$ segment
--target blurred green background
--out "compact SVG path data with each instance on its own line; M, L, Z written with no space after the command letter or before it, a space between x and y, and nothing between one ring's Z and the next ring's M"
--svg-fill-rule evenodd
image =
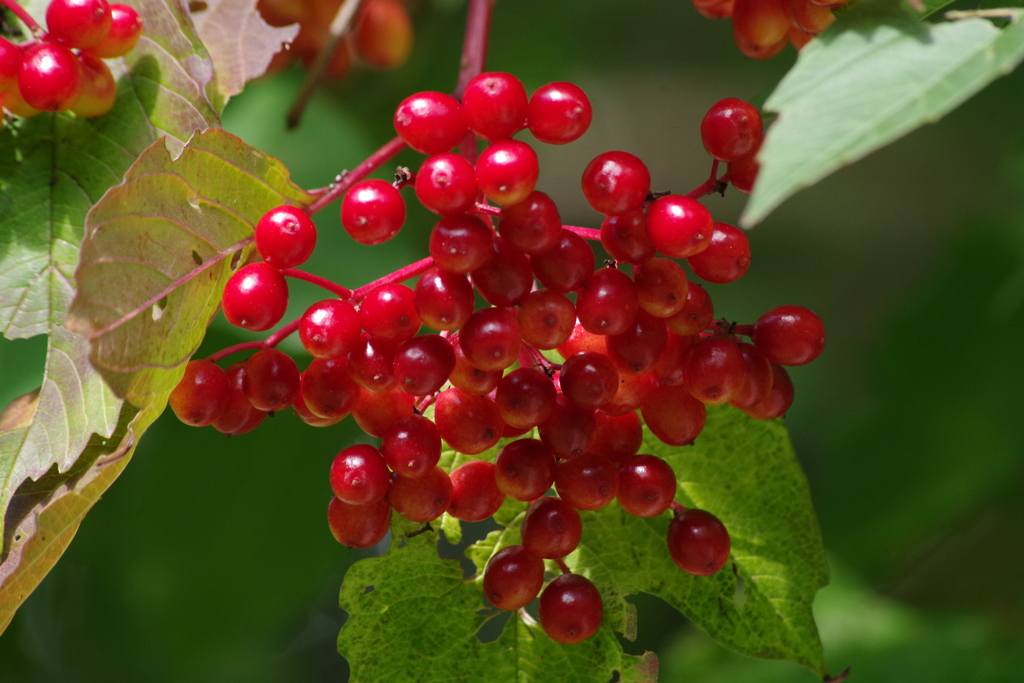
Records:
M750 234L755 262L746 277L730 286L710 286L718 314L747 323L775 304L794 303L813 308L827 323L829 348L815 364L792 371L798 397L786 420L810 481L833 571L833 584L821 592L815 605L831 673L853 666L852 681L879 683L1024 681L1024 495L1024 358L1024 138L1021 123L1024 70L999 81L937 125L929 126L793 198ZM333 643L344 617L336 602L345 567L371 551L348 552L326 531L327 467L336 452L361 437L350 421L321 431L304 426L289 412L269 420L256 433L228 439L210 429L190 429L166 414L150 429L127 470L89 515L67 553L23 607L0 641L0 680L7 682L147 680L175 682L342 681L348 672ZM710 167L697 130L705 109L724 96L763 100L796 57L791 49L767 63L744 60L732 44L730 24L701 19L686 0L500 0L495 11L488 68L518 74L530 91L549 81L572 80L587 90L595 109L593 126L580 141L565 147L541 147L541 189L555 197L566 223L599 227L577 188L582 169L594 155L612 148L633 152L649 163L657 190L688 191L704 180ZM451 90L457 69L464 17L461 1L413 2L417 33L412 59L396 73L358 72L340 85L320 91L297 132L283 131L283 115L302 78L297 70L251 85L225 112L225 128L283 160L304 187L321 187L392 136L391 115L397 102L418 89ZM753 660L725 651L659 600L639 595L640 635L629 651L656 650L661 660L661 680L712 683L809 683L815 676L791 664ZM410 221L389 247L363 248L343 235L334 206L316 217L322 240L309 269L354 287L423 255L432 219L410 201ZM45 342L0 340L0 405L39 384ZM718 220L735 221L746 198L733 191L704 200ZM200 354L245 338L218 317ZM320 295L299 286L290 313L300 312ZM417 156L407 152L397 162L416 167Z

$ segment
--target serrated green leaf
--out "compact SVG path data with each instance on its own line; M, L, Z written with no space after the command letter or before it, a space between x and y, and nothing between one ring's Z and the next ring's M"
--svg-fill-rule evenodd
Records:
M192 10L191 15L199 36L211 56L216 77L215 85L218 96L216 102L218 111L222 111L229 98L242 92L245 83L264 74L274 55L281 50L283 44L291 42L299 32L298 24L277 28L268 25L257 10L257 0L211 0Z
M678 475L680 503L712 511L724 521L732 537L732 563L714 577L695 577L678 570L664 545L671 513L645 520L627 514L615 503L597 512L582 512L584 533L579 547L565 559L570 567L594 581L605 601L605 621L597 637L582 646L557 646L521 616L514 615L497 642L510 652L491 651L474 636L487 617L478 584L488 559L501 548L518 543L525 503L515 502L498 521L505 526L468 548L466 554L477 566L477 577L464 582L456 564L438 558L431 541L418 536L396 544L381 558L355 563L344 580L341 605L353 615L339 638L339 647L361 680L534 680L607 680L611 671L621 667L638 676L651 675L652 660L630 660L609 637L614 629L629 639L635 631L635 609L622 597L643 591L662 597L731 649L751 656L795 661L824 676L821 646L810 605L817 590L828 582L828 570L806 480L792 450L783 423L755 421L727 406L709 407L706 427L693 447L668 447L646 433L645 451L664 457ZM439 631L448 635L438 646L457 649L458 668L447 678L430 668L423 669L417 656ZM384 663L371 645L381 640L405 653ZM606 659L592 660L591 645L603 652Z
M975 18L933 25L920 24L903 13L869 5L851 8L818 38L803 48L796 64L765 104L765 109L779 113L758 156L762 166L750 200L740 221L745 228L757 224L791 195L924 124L934 122L1000 76L1010 72L1024 57L1024 22L1017 21L1001 31L985 20Z

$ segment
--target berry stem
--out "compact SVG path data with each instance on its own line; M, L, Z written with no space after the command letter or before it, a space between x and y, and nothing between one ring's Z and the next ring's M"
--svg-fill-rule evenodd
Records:
M479 213L493 215L501 215L501 208L484 203L479 202L475 204L474 212Z
M304 82L292 105L287 114L286 121L286 128L290 130L296 127L299 123L306 107L322 77L332 57L340 44L363 0L346 0L339 8L330 26L328 39L321 48L315 61L308 71Z
M32 32L34 36L38 37L45 33L42 28L27 11L14 0L0 0L0 5L6 7L26 25Z
M349 299L352 295L352 291L329 280L295 268L287 268L280 271L287 277L302 280L318 286L336 295L342 299Z
M301 317L300 316L265 339L261 341L245 342L227 347L207 357L210 362L216 362L232 354L250 349L256 349L260 350L274 347L286 338L298 330Z
M569 230L586 239L600 242L601 236L600 230L591 229L582 227L563 225L563 229Z
M352 170L343 172L336 181L316 200L307 209L307 213L313 214L324 208L347 192L350 187L367 176L405 148L406 144L400 137L396 136L371 155Z
M465 89L470 80L483 71L485 65L493 6L497 0L470 0L457 84L453 96L460 101Z
M717 179L713 176L696 188L685 195L692 199L698 199L704 196L718 192L723 192L729 181L729 174L727 173ZM717 159L715 163L717 165Z
M353 291L351 295L351 299L357 302L362 300L368 294L375 289L384 285L403 281L420 275L433 266L434 262L432 257L428 257L408 265L378 279Z
M754 325L734 325L732 329L733 333L749 337L752 336L754 329Z
M675 501L672 501L669 506L669 510L670 509L677 515L678 515L685 511L687 508Z
M559 567L563 574L571 574L571 570L564 561L563 559L559 558L553 560L555 564Z

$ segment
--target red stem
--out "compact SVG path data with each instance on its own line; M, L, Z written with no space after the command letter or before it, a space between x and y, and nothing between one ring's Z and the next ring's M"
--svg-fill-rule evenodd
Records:
M361 180L374 171L405 148L407 144L399 137L395 137L371 155L350 172L345 172L341 175L339 180L307 207L307 213L314 214L345 194L355 183Z
M352 291L331 281L304 271L292 268L282 269L282 274L288 277L305 281L323 288L343 299L349 299L352 295Z
M677 515L683 513L687 509L676 501L672 501L668 507Z
M242 343L227 347L211 355L206 359L212 362L216 362L232 354L249 349L264 349L274 347L297 330L301 319L301 315L264 340L260 341L248 342Z
M0 0L0 5L6 7L14 14L31 30L33 34L37 36L45 32L42 28L27 11L14 0Z
M360 301L373 290L383 285L403 281L418 276L435 265L432 257L427 257L402 268L357 289L352 292L351 299L356 302Z
M754 325L735 325L732 330L734 334L742 335L744 336L751 337L753 333L754 329Z
M713 176L696 188L684 196L694 199L698 199L702 197L716 192L728 184L729 180L729 174L727 173L716 179ZM719 163L716 160L715 164Z
M481 203L477 202L473 210L474 212L492 215L501 215L501 207L496 207L485 203Z
M563 574L570 574L571 571L563 559L559 558L554 560L555 564L559 567Z
M574 226L562 225L563 229L571 231L588 240L600 241L601 237L600 229L598 230Z
M483 71L485 66L492 11L496 0L470 0L457 84L453 95L456 99L460 100L468 82Z

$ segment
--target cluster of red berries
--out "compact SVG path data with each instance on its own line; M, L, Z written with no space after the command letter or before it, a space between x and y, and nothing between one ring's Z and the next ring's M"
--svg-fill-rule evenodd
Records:
M363 0L350 30L329 60L325 75L330 79L340 79L346 75L354 62L380 69L394 69L405 63L412 49L413 37L413 25L403 0ZM298 23L301 28L294 41L275 56L268 70L271 74L284 68L294 59L301 62L308 69L329 40L330 26L344 0L259 0L257 8L264 19L271 26L281 27Z
M711 19L732 18L735 43L745 56L757 59L767 59L778 53L790 42L799 50L834 21L832 9L846 4L850 0L692 0L694 6L701 15Z
M352 547L370 547L386 535L393 510L413 522L428 523L446 512L457 520L480 521L492 516L508 497L531 502L521 528L522 544L502 549L491 559L483 578L485 595L498 608L518 609L537 597L544 583L544 559L554 560L564 571L540 595L540 625L559 643L577 643L593 634L602 619L601 596L587 578L569 573L563 559L578 546L582 530L579 510L599 510L615 500L629 514L650 518L674 510L666 541L677 566L698 576L718 572L728 560L728 531L713 514L675 504L677 478L671 467L657 456L641 454L643 421L667 445L691 445L704 427L707 404L730 403L758 420L782 416L794 397L786 366L808 364L824 349L824 328L815 313L794 305L771 309L751 326L715 321L711 297L674 259L686 259L695 275L714 283L732 282L748 270L751 249L744 233L713 218L696 199L680 195L652 196L649 170L637 156L616 150L599 155L584 170L581 189L590 205L605 216L600 231L563 226L554 201L536 189L538 158L529 144L511 138L525 127L544 143L565 144L585 133L593 112L584 92L570 83L549 83L528 98L520 81L506 73L484 73L470 81L461 102L438 92L417 93L397 106L395 128L409 147L429 155L416 173L402 173L394 184L369 179L353 185L341 203L342 223L355 240L372 245L388 240L402 227L406 209L399 188L411 184L423 205L441 216L429 235L429 257L354 292L296 269L314 250L317 230L304 212L284 205L267 213L256 226L255 243L262 260L242 267L228 280L221 303L228 322L252 330L268 330L282 319L288 300L287 276L321 283L339 296L316 303L290 326L313 359L304 372L269 340L256 354L224 371L209 359L190 362L169 403L181 420L236 435L255 428L266 413L292 406L303 421L322 427L351 415L366 433L382 440L379 446L357 445L342 450L330 468L329 526L339 542ZM754 153L763 135L757 109L736 99L714 105L700 127L705 146L718 161L736 162ZM508 439L493 460L471 459L448 473L439 466L443 446L472 457L488 451ZM490 143L474 163L450 151L470 132ZM582 235L599 241L615 260L597 269L594 253ZM543 354L553 350L565 360L556 364ZM424 323L441 334L418 335ZM400 283L419 274L415 288ZM489 304L475 310L476 294Z
M103 59L120 57L135 47L143 31L143 21L132 7L119 4L108 4L107 0L52 0L46 10L46 32L37 39L18 45L0 36L0 102L5 110L16 116L29 117L44 111L62 112L69 110L81 117L96 117L105 114L113 107L117 93L116 81Z

